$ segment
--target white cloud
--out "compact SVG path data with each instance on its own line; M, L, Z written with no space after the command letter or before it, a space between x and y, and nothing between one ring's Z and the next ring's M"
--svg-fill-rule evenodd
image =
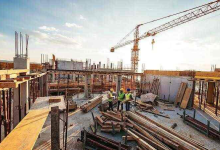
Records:
M42 39L48 39L49 38L48 34L40 32L41 31L33 31L32 34L35 38Z
M84 16L80 15L79 18L81 20L86 20L86 18Z
M70 37L60 34L54 33L45 33L38 31L33 31L30 35L40 42L40 43L44 43L49 44L47 43L57 44L74 46L76 45L80 45L77 39Z
M67 23L64 25L70 28L73 27L78 28L82 28L82 26L80 26L74 23Z
M59 30L54 27L41 26L41 27L38 28L45 31L57 31Z
M0 38L4 37L4 35L0 33Z

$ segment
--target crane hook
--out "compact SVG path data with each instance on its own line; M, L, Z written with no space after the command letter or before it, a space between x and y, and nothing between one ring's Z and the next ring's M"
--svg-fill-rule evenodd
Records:
M155 42L155 40L153 38L151 43L152 45L152 49L153 51L153 46Z

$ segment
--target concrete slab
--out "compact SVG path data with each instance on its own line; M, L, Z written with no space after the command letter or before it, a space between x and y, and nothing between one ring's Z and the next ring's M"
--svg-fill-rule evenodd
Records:
M192 138L204 144L207 148L211 150L215 150L220 149L220 142L207 137L193 128L183 123L183 121L177 113L182 114L183 110L178 109L180 108L175 108L174 107L175 111L165 111L161 108L163 107L158 106L157 109L165 114L167 114L172 118L170 119L164 118L160 116L156 117L152 114L142 112L143 114L160 123L169 127L174 123L177 123L178 126L174 129L176 130L184 135ZM84 128L88 131L92 131L91 130L89 126L94 123L92 117L91 112L86 113L80 112L82 111L78 109L74 112L70 112L69 115L68 142L68 150L81 150L82 148L82 143L77 141L80 135L80 131ZM38 140L35 145L35 149L50 149L50 117L48 117L41 134L41 136ZM100 129L99 128L97 134L117 141L122 141L122 136L126 134L123 132L113 135L109 133L104 133L100 131ZM205 122L205 117L211 120L211 124L212 128L214 126L218 127L218 124L212 119L202 112L197 111L196 118L197 119ZM82 94L77 95L73 96L73 101L75 101L76 102L78 106L80 106L87 102L87 100L83 98L85 96ZM101 114L99 113L98 106L91 110L94 114L94 116L100 115ZM193 111L188 109L186 113L192 116L193 115ZM134 146L137 144L134 142L128 142L128 145ZM60 121L61 127L60 125L61 131L62 132L63 131L63 125L62 121ZM62 147L62 133L61 132L61 145ZM133 105L131 109L136 109ZM61 115L61 119L63 117L62 113ZM105 100L105 97L103 97L103 100ZM92 95L95 96L97 95Z
M59 108L61 111L66 109L66 106L64 100L64 96L51 96L47 97L38 97L33 105L32 104L31 110L42 109L51 109L51 107L58 106L59 106ZM61 100L60 102L50 103L49 104L49 99L52 98L60 98Z

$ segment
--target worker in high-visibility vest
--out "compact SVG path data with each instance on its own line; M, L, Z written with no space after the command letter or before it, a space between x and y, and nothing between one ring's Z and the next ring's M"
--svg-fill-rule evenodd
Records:
M114 91L112 87L109 91L107 96L108 96L109 107L109 111L112 110L113 112L113 100L114 96L113 98L113 93Z
M121 88L118 94L118 102L117 111L119 111L120 104L121 106L121 110L123 110L123 103L122 103L125 98L125 95L124 90L125 89Z
M130 101L133 100L132 94L129 88L128 87L127 92L125 95L125 101L124 101L126 105L126 111L129 111L130 109Z

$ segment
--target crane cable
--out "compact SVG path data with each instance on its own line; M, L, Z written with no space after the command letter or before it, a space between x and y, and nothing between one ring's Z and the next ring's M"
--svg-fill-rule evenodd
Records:
M199 6L186 10L180 12L170 15L160 18L147 22L140 24L139 23L140 26L154 22L165 19L170 17L184 13L190 11L204 6L209 5L216 2L215 0L214 2L212 2ZM136 28L136 27L130 31L126 36L119 41L116 45L118 45L128 37ZM218 1L220 0L216 0Z

